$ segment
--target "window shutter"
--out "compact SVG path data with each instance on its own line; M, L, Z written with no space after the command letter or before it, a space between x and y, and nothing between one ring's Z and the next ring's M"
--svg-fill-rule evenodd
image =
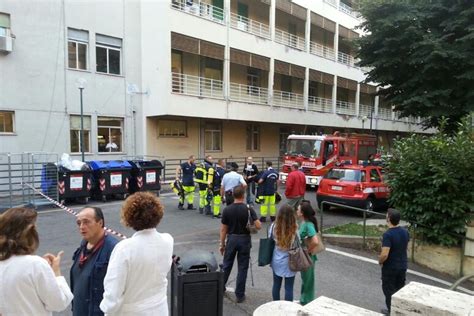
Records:
M199 40L195 38L190 37L176 33L173 32L171 35L171 42L172 48L180 51L187 52L193 54L199 54Z
M290 65L287 63L277 60L275 60L275 72L281 74L290 76Z
M99 44L104 44L109 46L120 47L118 48L122 47L122 39L114 37L98 34L96 34L96 42Z
M251 55L250 53L239 50L232 48L231 47L230 54L230 62L233 63L246 66L251 66Z
M258 55L252 54L251 55L251 66L254 68L260 69L262 70L269 71L270 65L270 58Z
M88 31L75 29L71 28L68 28L68 37L69 39L79 41L88 43L89 41L89 36Z
M301 79L305 79L305 68L297 65L290 64L290 76L296 77Z
M311 23L319 27L329 31L333 33L335 33L336 27L336 23L324 17L313 12L311 12Z

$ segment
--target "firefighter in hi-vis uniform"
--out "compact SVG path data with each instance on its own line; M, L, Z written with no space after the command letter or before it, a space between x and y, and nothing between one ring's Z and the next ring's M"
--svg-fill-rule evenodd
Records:
M220 191L220 190L222 179L226 171L223 166L225 165L225 160L223 159L219 159L217 163L214 167L213 192L213 217L216 218L221 218L220 210L220 206L222 202Z
M186 162L182 163L176 170L176 180L179 180L179 176L181 172L182 184L184 195L180 196L178 208L181 210L184 210L184 203L186 199L188 204L187 209L193 210L195 209L193 205L195 187L193 178L195 169L196 169L196 165L194 164L195 158L192 154Z
M203 162L199 164L195 171L195 180L199 186L199 211L202 215L205 210L205 215L212 215L210 207L210 202L212 199L212 185L214 177L214 169L212 165L212 157L208 154Z

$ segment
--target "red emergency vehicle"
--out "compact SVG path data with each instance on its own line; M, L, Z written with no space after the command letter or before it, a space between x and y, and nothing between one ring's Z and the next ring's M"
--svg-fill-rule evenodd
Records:
M377 151L376 146L376 138L374 135L350 133L349 134L336 132L332 135L289 135L287 142L287 151L284 157L284 161L282 169L280 173L280 181L285 182L290 171L290 166L295 162L299 162L306 177L306 183L314 187L318 185L324 175L333 167L337 164L358 164L360 160L368 160L371 155L375 156Z

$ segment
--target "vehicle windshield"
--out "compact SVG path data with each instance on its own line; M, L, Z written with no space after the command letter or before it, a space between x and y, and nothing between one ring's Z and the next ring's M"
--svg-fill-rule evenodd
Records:
M359 170L347 169L331 169L325 176L326 179L340 180L344 181L359 182L361 181L361 171Z
M289 139L288 142L287 151L287 155L300 155L312 158L319 157L321 150L321 140L311 140L293 139Z

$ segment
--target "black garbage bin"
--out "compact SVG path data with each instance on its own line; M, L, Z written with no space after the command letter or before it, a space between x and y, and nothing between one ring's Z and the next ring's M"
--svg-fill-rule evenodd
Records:
M132 167L131 171L130 186L129 190L131 194L140 191L155 191L158 196L161 189L160 179L163 166L161 162L157 160L131 160L127 162L129 162Z
M87 163L91 167L93 176L92 190L91 192L93 198L100 199L105 202L109 196L118 196L124 200L129 194L129 185L131 169L131 164L127 161L123 161L117 160L115 161L91 161Z
M171 271L171 316L192 316L196 315L217 316L223 316L224 273L221 271L217 271L218 265L213 253L200 250L191 250L184 254L178 264L173 263Z
M92 186L92 172L89 166L85 165L81 170L70 170L62 166L58 166L58 188L59 200L63 205L67 200L74 199L81 199L83 203L87 203L90 197Z

